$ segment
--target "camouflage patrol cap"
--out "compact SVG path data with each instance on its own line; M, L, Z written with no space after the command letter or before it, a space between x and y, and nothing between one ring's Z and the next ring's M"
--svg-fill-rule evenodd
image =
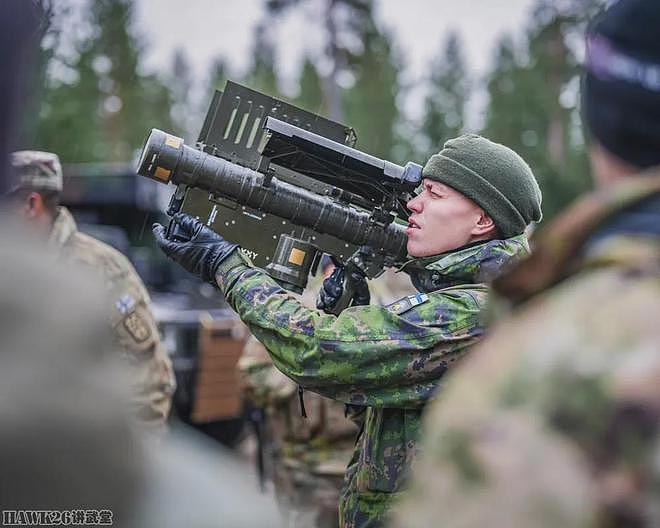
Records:
M62 191L63 185L63 179L61 166L59 158L56 154L48 152L25 150L15 152L11 154L11 163L13 170L13 180L10 186L10 192L23 188L31 188L39 190Z

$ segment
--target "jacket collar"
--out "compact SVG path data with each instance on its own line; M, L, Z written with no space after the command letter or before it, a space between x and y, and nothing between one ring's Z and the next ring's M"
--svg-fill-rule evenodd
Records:
M491 240L468 246L439 255L422 259L416 259L409 262L405 266L415 286L421 291L428 292L456 285L489 282L499 274L504 266L515 257L526 254L529 250L525 234L507 239L499 240Z
M58 207L57 214L54 221L48 241L48 247L56 251L58 251L67 244L73 235L78 231L77 226L73 217L66 207Z

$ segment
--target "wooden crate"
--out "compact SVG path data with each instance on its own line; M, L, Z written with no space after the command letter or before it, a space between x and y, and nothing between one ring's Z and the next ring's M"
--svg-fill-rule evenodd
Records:
M207 317L200 321L199 343L198 350L198 362L191 418L194 423L205 423L213 421L237 417L241 412L241 397L236 365L241 355L247 334L247 330L244 324L238 319L214 319Z

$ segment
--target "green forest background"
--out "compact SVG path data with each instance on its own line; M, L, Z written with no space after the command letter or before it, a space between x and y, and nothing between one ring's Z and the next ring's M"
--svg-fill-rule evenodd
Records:
M530 163L544 192L544 220L548 220L590 185L584 138L579 116L579 65L576 55L587 21L604 2L597 0L537 1L522 38L503 35L494 49L484 51L494 58L486 76L473 77L466 66L462 42L456 33L447 34L423 80L425 94L423 118L413 120L403 109L402 101L413 87L401 81L403 67L391 35L375 18L374 0L324 0L326 39L323 55L330 72L322 76L313 61L306 57L300 72L297 94L281 94L274 58L277 44L268 30L288 11L301 8L306 0L264 0L263 18L254 31L250 66L245 74L231 79L352 126L358 132L358 148L395 162L416 161L422 163L447 140L464 132L476 132L513 148ZM155 75L143 72L145 48L134 24L135 0L95 0L85 5L85 31L72 42L73 49L64 54L59 43L73 13L66 0L41 0L46 16L34 95L20 146L57 152L64 163L93 162L131 162L151 127L161 128L194 140L214 88L222 88L229 75L226 58L218 55L207 75L208 94L197 102L191 96L194 81L191 66L182 50L173 55L170 68ZM470 129L466 123L467 104L475 93L486 93L488 98L479 130ZM343 46L347 33L363 44L359 50ZM337 80L351 78L349 88Z

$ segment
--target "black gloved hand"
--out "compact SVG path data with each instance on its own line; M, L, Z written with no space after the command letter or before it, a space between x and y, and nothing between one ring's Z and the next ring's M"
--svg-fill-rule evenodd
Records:
M165 235L165 227L159 224L154 224L151 228L161 250L172 260L176 262L189 272L199 276L202 280L215 284L215 276L219 264L238 248L238 245L227 241L221 236L190 215L183 213L178 213L173 216L173 221L177 224L176 235L168 239Z
M370 301L370 295L366 279L364 275L360 270L353 266L349 267L347 280L345 281L347 271L344 266L335 263L336 267L330 276L324 280L324 281L317 300L317 308L325 311L331 313L344 293L344 281L353 292L349 306L353 306L368 305Z

